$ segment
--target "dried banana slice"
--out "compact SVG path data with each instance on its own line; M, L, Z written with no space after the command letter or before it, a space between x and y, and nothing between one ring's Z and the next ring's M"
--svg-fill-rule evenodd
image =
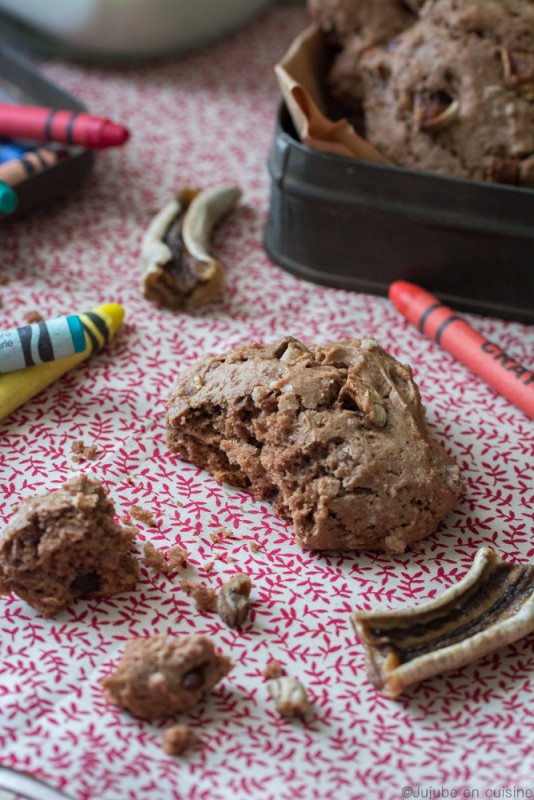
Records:
M223 216L235 207L242 194L238 186L223 186L204 190L185 188L178 192L176 198L165 205L149 224L142 241L140 260L141 272L141 291L145 298L161 306L175 310L200 306L208 303L218 294L223 284L224 275L222 267L209 253L209 243L213 229Z
M392 698L399 696L406 687L442 672L462 667L498 648L522 638L534 630L534 566L509 563L502 560L489 548L483 548L478 551L469 573L455 586L448 589L438 598L415 608L389 611L355 612L351 620L356 633L366 648L368 677L372 684L386 696Z

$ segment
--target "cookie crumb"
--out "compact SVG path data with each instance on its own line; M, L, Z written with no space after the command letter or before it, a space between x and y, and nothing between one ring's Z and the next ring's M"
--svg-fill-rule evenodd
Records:
M250 541L248 544L248 548L250 552L254 554L259 552L261 548L260 547L258 543L254 541Z
M150 511L141 507L141 506L135 504L130 507L129 513L131 517L136 520L142 522L151 527L156 527L157 525L156 519Z
M169 755L180 755L187 750L200 745L202 740L197 736L193 730L186 725L173 725L164 732L162 740L162 749Z
M281 663L274 659L270 659L265 666L262 674L265 680L270 680L282 677L284 674L284 669Z
M245 622L248 617L250 609L250 594L252 585L250 577L241 573L237 573L221 587L217 600L217 611L222 621L230 628L238 628Z
M76 462L79 462L85 459L92 460L96 460L99 456L99 451L96 445L94 444L86 446L83 440L75 440L71 446L71 452L73 453L72 460Z
M195 601L197 610L201 612L214 611L216 607L217 597L215 590L199 582L188 580L183 580L181 583L182 590Z
M43 322L45 319L41 313L35 310L26 312L25 317L26 322L30 325L33 324Z
M268 681L267 686L268 691L275 702L276 710L280 716L287 717L305 717L310 709L310 704L305 687L297 678L289 676L283 676Z
M171 571L175 571L183 565L187 560L189 554L186 549L178 545L175 545L168 548L165 555Z
M224 539L235 539L236 537L233 531L229 529L224 527L220 527L214 532L210 536L211 540L215 543L219 543Z
M215 566L213 561L207 563L202 566L203 570L208 574L212 572Z
M166 575L176 571L181 568L188 555L187 551L183 548L177 545L169 548L165 551L158 549L150 542L146 542L143 551L143 560L146 565L151 568Z

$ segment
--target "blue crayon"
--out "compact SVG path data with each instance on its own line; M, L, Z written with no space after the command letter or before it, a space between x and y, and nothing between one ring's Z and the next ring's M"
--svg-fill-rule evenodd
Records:
M19 370L24 368L65 358L84 351L86 344L83 323L78 314L77 315L60 316L48 321L36 323L0 332L0 374Z
M0 140L0 163L3 163L14 160L19 159L25 155L31 148L23 146L7 140Z

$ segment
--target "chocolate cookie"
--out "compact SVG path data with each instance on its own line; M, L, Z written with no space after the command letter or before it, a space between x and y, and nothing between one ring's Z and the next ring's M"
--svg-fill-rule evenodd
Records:
M226 656L217 654L214 644L206 635L177 636L155 636L131 639L127 642L124 654L115 672L102 680L105 699L111 704L130 711L134 716L144 719L154 719L175 714L189 710L231 670L233 662Z
M0 594L14 593L48 618L80 598L107 597L133 588L138 580L139 566L131 551L138 530L131 526L121 526L114 522L114 507L101 483L83 474L70 480L57 490L23 500L0 538Z
M431 437L425 421L425 412L409 366L401 365L370 338L308 347L289 337L271 345L249 344L219 356L206 356L179 376L169 398L167 417L167 442L172 451L206 469L219 480L248 488L258 497L270 500L278 514L293 524L297 541L307 549L371 549L400 554L410 542L429 536L451 510L462 488L457 465Z
M358 39L361 48L388 40L412 24L419 8L424 0L379 0L309 0L307 6L313 19L329 37L334 44L343 44L349 39Z
M396 165L452 176L534 187L534 4L529 0L465 0L427 0L421 10L419 19L393 39L362 49L360 36L352 36L336 59L329 76L332 93L348 112L363 113L367 139Z

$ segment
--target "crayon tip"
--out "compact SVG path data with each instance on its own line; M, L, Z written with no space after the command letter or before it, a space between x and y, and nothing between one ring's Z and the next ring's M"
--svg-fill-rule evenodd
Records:
M110 147L123 145L129 138L130 134L128 129L111 121L106 120L100 132L100 143L101 147Z
M407 310L414 300L421 292L421 288L416 285L406 281L399 280L392 283L389 288L388 297L402 314L405 314Z
M114 303L108 303L93 309L94 313L105 316L110 332L110 336L113 336L119 328L124 318L124 309L121 305Z
M16 208L18 204L18 196L15 190L9 185L3 181L0 181L0 212L5 213L12 213Z

